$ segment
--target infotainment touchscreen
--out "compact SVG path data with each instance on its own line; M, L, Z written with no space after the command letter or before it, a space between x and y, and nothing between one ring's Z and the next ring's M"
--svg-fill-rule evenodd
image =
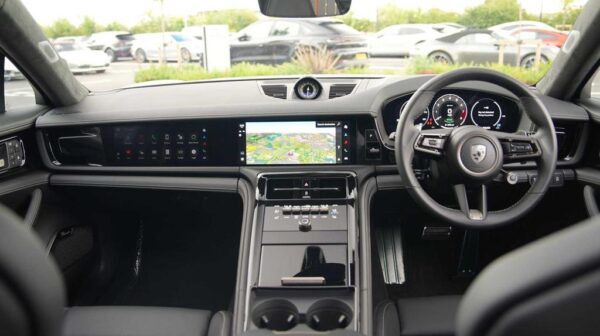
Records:
M240 160L249 165L277 165L326 164L340 164L349 162L351 151L351 132L349 123L338 121L296 121L268 122L247 122L240 125L240 137L245 140L245 151L242 151Z

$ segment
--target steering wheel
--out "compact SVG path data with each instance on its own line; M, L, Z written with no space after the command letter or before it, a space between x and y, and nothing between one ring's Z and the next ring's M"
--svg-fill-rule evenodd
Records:
M466 68L452 71L436 76L421 86L411 97L397 124L395 143L395 157L400 176L409 193L419 205L442 219L467 228L482 228L498 226L518 219L534 207L542 198L550 184L557 160L557 142L552 121L547 109L530 88L506 75L489 69ZM475 126L463 126L451 129L422 130L419 126L414 125L414 120L427 108L434 97L440 90L452 84L464 81L479 81L495 84L508 90L518 97L521 107L536 126L535 134L519 133L506 133L488 130ZM537 175L526 194L512 206L498 211L488 211L488 198L486 185L500 174L504 163L531 160L536 161ZM411 165L415 154L424 155L438 161L440 168L453 188L460 210L447 207L434 200L420 184ZM467 190L475 190L478 197L477 202L469 202Z

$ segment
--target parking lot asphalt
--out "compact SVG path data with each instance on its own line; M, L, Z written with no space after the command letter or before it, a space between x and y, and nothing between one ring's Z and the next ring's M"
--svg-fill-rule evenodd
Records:
M134 76L136 71L149 66L149 64L140 64L130 60L113 62L110 67L105 73L97 74L84 74L76 75L76 78L85 86L92 91L104 91L122 87L134 84ZM15 107L32 103L34 99L34 95L30 86L26 80L15 80L5 83L5 94L8 107ZM375 71L388 70L402 70L408 63L408 59L398 58L370 58L370 68ZM597 76L592 88L595 95L600 97L600 76Z

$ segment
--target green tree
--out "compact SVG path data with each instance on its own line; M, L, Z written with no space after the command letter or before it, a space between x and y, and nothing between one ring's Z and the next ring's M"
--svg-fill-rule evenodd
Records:
M50 38L55 38L59 37L66 36L78 35L78 31L77 27L67 20L63 18L64 19L59 19L55 21L51 24L43 29L46 36Z
M78 30L78 35L82 35L87 36L100 31L103 31L104 29L103 27L96 23L94 19L88 16L85 16L81 24L79 25Z
M455 22L459 19L459 14L452 12L448 12L437 9L431 9L426 11L420 10L409 10L401 8L393 4L387 4L378 8L377 13L377 28L378 30L394 24L421 23L430 23Z
M223 10L202 12L192 16L188 20L189 25L227 24L231 32L236 32L258 20L257 16L253 11L244 9L230 9L228 10Z
M131 33L152 33L161 32L161 17L155 15L151 13L147 13L145 18L130 28ZM183 18L179 17L165 17L165 31L181 31L184 26L184 22Z
M128 27L123 24L119 22L114 21L108 24L104 27L105 31L128 31L129 29Z
M497 24L519 20L519 12L520 8L518 0L485 0L484 3L476 7L468 8L458 22L468 27L479 28L486 28Z
M340 17L342 18L340 19L346 24L361 32L371 32L375 31L375 22L368 19L362 18L358 18L354 16L354 13L350 12Z

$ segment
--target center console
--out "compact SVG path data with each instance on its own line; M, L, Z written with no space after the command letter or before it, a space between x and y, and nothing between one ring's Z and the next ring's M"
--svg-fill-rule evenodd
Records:
M356 179L352 173L314 173L280 174L275 173L259 175L257 190L257 206L251 255L244 328L248 332L260 330L277 332L284 331L293 334L303 334L341 329L350 332L358 330L358 260L355 209Z

